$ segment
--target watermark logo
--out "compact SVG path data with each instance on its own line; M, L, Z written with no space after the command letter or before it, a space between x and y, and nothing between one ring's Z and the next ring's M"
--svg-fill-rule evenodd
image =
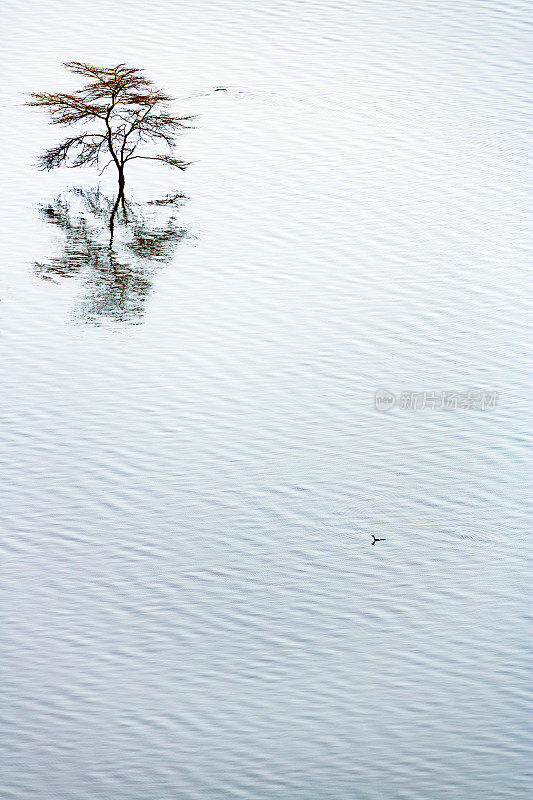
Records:
M374 404L377 411L384 412L389 411L395 407L401 410L476 410L487 411L494 410L498 404L500 394L496 391L465 391L461 392L455 391L402 391L398 395L386 389L377 389L374 395Z
M378 389L375 393L374 400L376 409L382 412L391 410L395 406L396 402L396 398L394 394L388 390L384 389Z

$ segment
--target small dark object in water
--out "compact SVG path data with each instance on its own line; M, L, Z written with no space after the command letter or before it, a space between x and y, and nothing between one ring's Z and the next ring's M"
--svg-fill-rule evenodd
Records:
M379 541L386 541L386 539L384 538L376 538L373 534L372 536L373 540L372 545Z
M221 92L219 91L225 92L229 91L227 87L215 87L214 90L216 92Z
M185 201L189 199L186 195L180 192L176 192L168 194L163 198L155 200L149 201L148 204L151 205L163 206L168 205L181 205Z

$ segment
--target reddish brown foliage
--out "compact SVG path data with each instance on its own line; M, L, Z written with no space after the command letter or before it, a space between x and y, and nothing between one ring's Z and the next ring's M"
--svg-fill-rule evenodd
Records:
M118 171L119 181L119 195L123 197L125 164L134 159L148 159L160 161L183 170L189 164L166 153L144 154L143 146L158 143L171 150L175 145L177 135L184 129L190 127L191 116L178 117L169 113L168 105L173 98L157 89L141 70L129 67L123 64L102 68L79 62L68 62L63 65L72 72L89 80L84 86L71 94L42 92L32 93L28 106L43 108L50 113L52 124L77 126L77 132L57 145L46 150L40 158L40 168L48 170L61 166L76 167L87 165L100 166L103 160L109 159L107 164L114 163Z

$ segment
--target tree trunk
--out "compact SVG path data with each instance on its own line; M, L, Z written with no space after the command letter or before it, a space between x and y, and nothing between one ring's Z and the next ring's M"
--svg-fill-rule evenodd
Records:
M119 188L115 208L115 210L118 210L119 205L122 205L123 220L127 225L128 221L125 199L125 186L124 165L120 164L118 167L119 177L118 175Z
M125 192L124 194L125 184L124 168L122 165L118 167L119 177L118 175L119 191L117 199L121 201L124 208L125 200Z

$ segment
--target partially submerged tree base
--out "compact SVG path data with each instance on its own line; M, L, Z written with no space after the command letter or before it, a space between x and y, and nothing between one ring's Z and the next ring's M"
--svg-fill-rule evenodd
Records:
M63 65L72 72L90 80L73 94L40 92L31 94L32 99L26 105L47 109L50 113L52 124L79 127L77 133L45 151L39 158L40 169L49 170L62 166L73 168L84 166L100 167L103 161L108 159L101 172L113 163L118 173L118 192L111 218L111 229L120 204L126 215L125 194L125 167L131 160L138 159L158 161L183 170L190 164L165 153L143 153L143 147L147 145L162 144L170 151L174 148L177 136L183 129L190 128L191 116L179 117L170 114L167 107L173 99L164 92L154 88L152 81L145 77L142 70L119 64L113 67L102 68L79 62L67 62Z

